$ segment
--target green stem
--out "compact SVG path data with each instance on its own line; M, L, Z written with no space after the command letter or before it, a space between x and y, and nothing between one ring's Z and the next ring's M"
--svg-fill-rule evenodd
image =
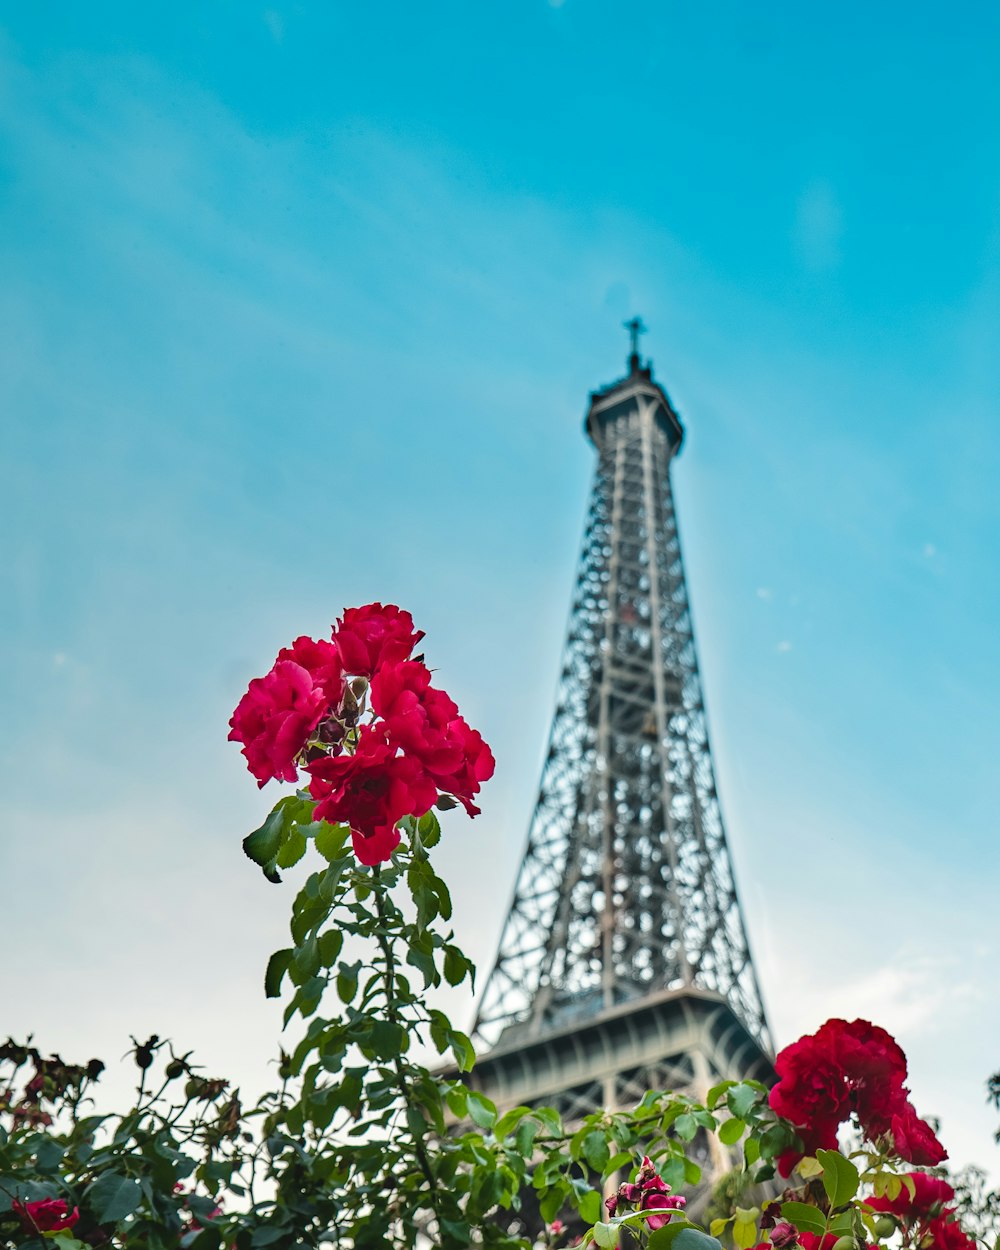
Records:
M373 873L375 901L379 924L378 942L384 959L387 1015L391 1021L401 1028L405 1027L397 1005L395 975L396 962L386 929L385 890L381 880L381 867L376 865ZM413 1142L418 1165L429 1186L431 1205L437 1215L435 1198L436 1186L434 1174L422 1140L413 1130L408 1115L407 1123ZM396 1055L393 1062L397 1077L401 1096L408 1111L415 1110L409 1085L401 1057Z

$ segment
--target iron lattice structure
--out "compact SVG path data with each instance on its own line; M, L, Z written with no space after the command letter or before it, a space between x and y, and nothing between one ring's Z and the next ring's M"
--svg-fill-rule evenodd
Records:
M585 426L598 454L551 734L526 850L493 969L485 986L475 1027L479 1042L494 1048L481 1077L493 1089L516 1051L521 1072L508 1092L524 1100L553 1082L532 1080L540 1061L527 1056L540 1041L592 1031L593 1021L631 1020L632 1033L648 1006L673 1000L669 1023L658 1008L662 1047L671 1035L672 1063L691 1071L690 1048L679 1032L681 1006L691 1022L714 1003L742 1038L744 1073L769 1069L770 1038L739 902L716 788L669 471L684 438L680 418L636 350L635 322L628 377L591 395ZM601 1033L612 1083L595 1071L595 1088L619 1103L626 1075L611 1023ZM575 1062L573 1097L602 1106L598 1093L586 1094L588 1062ZM717 1043L725 1028L707 1021ZM709 1057L720 1048L708 1042L700 1049ZM703 1075L727 1065L709 1061ZM639 1084L655 1071L646 1063Z

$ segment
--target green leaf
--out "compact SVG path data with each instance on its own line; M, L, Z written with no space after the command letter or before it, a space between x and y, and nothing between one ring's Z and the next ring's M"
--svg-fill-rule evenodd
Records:
M369 1034L370 1045L377 1058L386 1059L392 1059L399 1055L402 1041L402 1030L398 1024L387 1020L376 1020L371 1026Z
M745 1122L741 1119L734 1117L723 1123L718 1132L719 1139L726 1145L733 1145L740 1140L746 1128Z
M302 859L305 854L307 845L306 839L296 826L289 830L288 835L279 850L276 857L278 866L286 869L291 867Z
M698 1126L693 1114L685 1113L675 1119L673 1126L678 1136L685 1141L689 1141L693 1139L697 1132Z
M730 1088L727 1094L727 1103L731 1113L736 1118L745 1119L753 1106L757 1103L760 1097L759 1091L749 1084L741 1083Z
M757 1243L757 1237L756 1220L760 1213L758 1208L745 1209L737 1207L735 1215L733 1230L733 1241L740 1250L748 1250Z
M315 841L316 847L320 854L329 862L339 859L343 855L346 843L350 833L349 826L341 824L334 825L325 822L319 822L320 826L315 834Z
M350 1003L357 993L359 964L349 965L341 964L336 980L337 993L343 1003Z
M343 944L343 932L338 929L329 929L320 934L318 940L318 953L321 966L330 968L335 963L341 951Z
M730 1222L729 1218L719 1218L711 1220L709 1228L711 1236L718 1238Z
M601 1213L601 1194L595 1190L588 1190L579 1200L578 1209L581 1219L588 1224L593 1225L599 1221Z
M282 800L272 811L261 826L246 837L242 844L244 852L251 860L259 865L268 879L274 883L280 883L281 878L275 869L278 855L287 834L285 808L286 800Z
M832 1207L839 1207L850 1201L857 1193L859 1185L859 1173L857 1167L838 1151L821 1149L816 1151L816 1156L823 1168L823 1184Z
M143 1193L138 1182L118 1174L108 1172L97 1179L87 1190L85 1195L98 1224L116 1223L133 1213L139 1205Z
M603 1250L613 1250L618 1244L618 1237L617 1230L613 1225L598 1221L594 1225L593 1231L595 1244Z
M293 949L283 949L273 952L269 959L265 974L265 993L267 998L275 998L280 997L282 979L292 963Z
M450 945L445 948L444 967L444 975L449 985L458 986L464 978L468 969L468 961L459 949Z
M584 1157L591 1168L598 1172L602 1172L610 1157L610 1154L604 1132L596 1129L585 1135L582 1144L582 1149Z
M721 1243L714 1237L688 1224L678 1224L671 1220L671 1223L651 1233L648 1240L648 1250L721 1250Z
M465 1072L471 1071L475 1065L476 1055L472 1042L465 1034L457 1030L452 1030L450 1037L450 1046L454 1055L460 1071Z
M818 1208L804 1203L793 1201L781 1203L781 1213L783 1219L793 1224L798 1228L821 1236L826 1230L826 1218Z
M431 848L439 842L441 834L441 827L436 815L431 809L417 821L417 830L424 848Z
M491 1129L496 1122L497 1114L495 1104L488 1098L476 1090L468 1090L468 1113L470 1117L477 1126L485 1130Z

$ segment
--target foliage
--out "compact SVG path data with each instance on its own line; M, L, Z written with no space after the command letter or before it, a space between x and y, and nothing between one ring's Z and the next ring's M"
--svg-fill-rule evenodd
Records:
M103 1064L73 1065L11 1040L0 1049L0 1246L158 1250L288 1250L331 1244L346 1250L528 1248L516 1213L538 1208L552 1250L578 1229L584 1246L644 1245L651 1250L721 1250L720 1237L741 1249L857 1250L891 1240L906 1250L972 1250L944 1197L953 1191L929 1173L900 1171L901 1157L932 1149L902 1089L906 1061L891 1037L865 1022L832 1021L779 1056L780 1085L773 1091L754 1081L722 1081L698 1101L680 1092L651 1090L630 1112L596 1112L568 1125L549 1107L498 1108L462 1080L476 1061L471 1041L433 1002L441 985L474 987L474 968L455 940L450 893L434 862L442 841L437 812L460 804L475 815L472 799L493 769L489 750L410 652L422 636L399 608L372 605L347 612L328 642L299 638L249 690L230 722L258 782L276 778L294 785L243 843L246 854L275 883L287 872L304 874L291 904L290 944L270 956L263 980L266 995L284 1000L284 1023L297 1039L279 1059L280 1086L247 1110L226 1080L205 1077L186 1054L155 1036L131 1046L139 1077L134 1105L122 1114L97 1114L91 1096ZM697 1156L712 1133L737 1167L707 1232L688 1217L684 1192L700 1184ZM839 1150L836 1127L854 1118L862 1131L856 1150ZM797 1178L771 1203L754 1199L793 1168ZM884 1069L892 1078L875 1098L870 1074ZM424 1046L441 1056L433 1070L417 1058ZM820 1055L824 1080L808 1084Z

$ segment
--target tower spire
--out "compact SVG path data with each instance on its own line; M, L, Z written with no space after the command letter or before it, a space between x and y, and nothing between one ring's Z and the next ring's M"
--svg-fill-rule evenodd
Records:
M622 324L630 333L630 354L628 358L629 374L637 373L641 367L641 362L639 350L639 336L647 332L640 316L635 316L630 320L626 321Z

